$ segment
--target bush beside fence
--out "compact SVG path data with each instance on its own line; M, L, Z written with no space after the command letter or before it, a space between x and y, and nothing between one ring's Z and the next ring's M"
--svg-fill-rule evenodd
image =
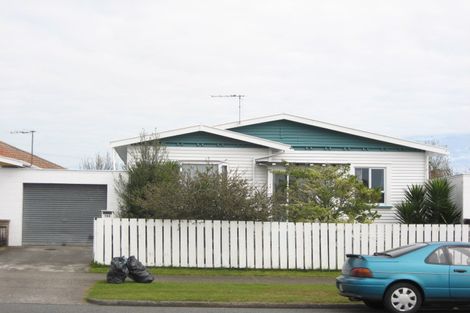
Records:
M100 264L110 264L111 257L135 255L146 266L214 268L296 269L313 269L332 270L341 269L347 253L369 254L417 242L430 241L468 241L468 225L444 225L362 224L293 223L285 222L217 221L121 219L117 218L96 218L94 224L94 261Z

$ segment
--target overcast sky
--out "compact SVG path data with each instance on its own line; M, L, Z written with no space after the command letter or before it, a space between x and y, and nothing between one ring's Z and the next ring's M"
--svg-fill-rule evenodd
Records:
M236 99L209 98L213 94L244 94L242 119L283 112L402 138L460 138L464 158L470 163L470 1L291 1L48 1L0 1L0 139L29 151L29 136L9 134L14 129L36 129L35 151L40 155L67 167L76 168L83 157L107 151L109 141L138 135L141 130L165 130L198 124L210 125L238 120L238 108Z

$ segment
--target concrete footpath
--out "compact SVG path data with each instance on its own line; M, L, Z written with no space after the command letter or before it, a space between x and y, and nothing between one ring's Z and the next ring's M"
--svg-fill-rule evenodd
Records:
M30 303L53 304L83 304L86 291L98 280L102 279L103 275L87 273L88 268L91 257L91 247L63 247L59 246L49 247L42 247L9 247L0 251L0 303Z
M91 258L91 247L65 247L55 246L53 247L34 247L8 248L0 250L0 304L13 303L66 304L84 304L87 291L95 282L106 280L106 273L89 273L88 269ZM335 284L334 278L326 277L299 277L295 278L281 277L251 276L182 276L164 275L157 276L154 283L163 282L208 282L279 284ZM260 307L278 307L258 304L196 303L171 302L159 303L95 301L94 303L113 305L144 305L177 306ZM306 307L302 305L292 306L288 307ZM318 305L314 307L325 307Z
M11 271L0 270L0 303L29 303L52 304L81 304L85 303L85 295L87 291L97 280L102 279L102 275L91 274L87 273L59 272L47 272L25 271L9 270Z

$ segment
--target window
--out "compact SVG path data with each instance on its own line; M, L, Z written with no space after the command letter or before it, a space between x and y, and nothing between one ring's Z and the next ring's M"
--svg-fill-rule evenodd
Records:
M380 256L398 257L414 251L422 248L428 245L427 243L418 243L411 245L403 246L389 250L382 252L377 252L373 255Z
M373 188L381 191L381 197L379 203L385 203L385 170L382 168L355 168L355 175L359 181L362 181L365 186L369 188Z
M448 264L447 257L444 248L439 248L429 255L426 260L426 263L433 264Z
M287 185L287 175L283 174L279 174L275 173L273 176L273 188L274 192L283 191L286 189Z
M219 167L219 171L226 179L228 175L228 166L226 165L220 165Z
M448 246L448 251L450 259L452 265L466 265L464 266L470 265L470 248L468 247L460 247Z
M295 176L292 176L284 174L274 174L273 177L273 188L274 192L286 192L287 188L293 184L298 180Z
M220 167L216 164L198 163L184 163L186 164L181 164L181 171L186 173L190 176L193 177L198 173L210 172L214 172L217 173Z

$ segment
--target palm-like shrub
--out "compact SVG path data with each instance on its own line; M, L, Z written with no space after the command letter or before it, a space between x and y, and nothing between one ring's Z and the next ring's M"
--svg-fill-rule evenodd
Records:
M411 185L405 193L405 200L396 206L397 210L396 214L398 219L401 223L412 224L422 224L427 222L426 201L426 190L424 186L420 185Z
M451 194L453 187L446 178L440 178L431 180L426 183L427 197L426 201L428 209L428 223L443 223L447 224L456 223L460 222L460 213L456 206L451 199Z
M405 193L405 200L396 206L397 208L396 215L400 222L406 224L424 224L428 223L437 224L451 224L460 222L461 213L451 199L451 194L453 187L446 178L440 178L428 181L425 185L411 185Z

